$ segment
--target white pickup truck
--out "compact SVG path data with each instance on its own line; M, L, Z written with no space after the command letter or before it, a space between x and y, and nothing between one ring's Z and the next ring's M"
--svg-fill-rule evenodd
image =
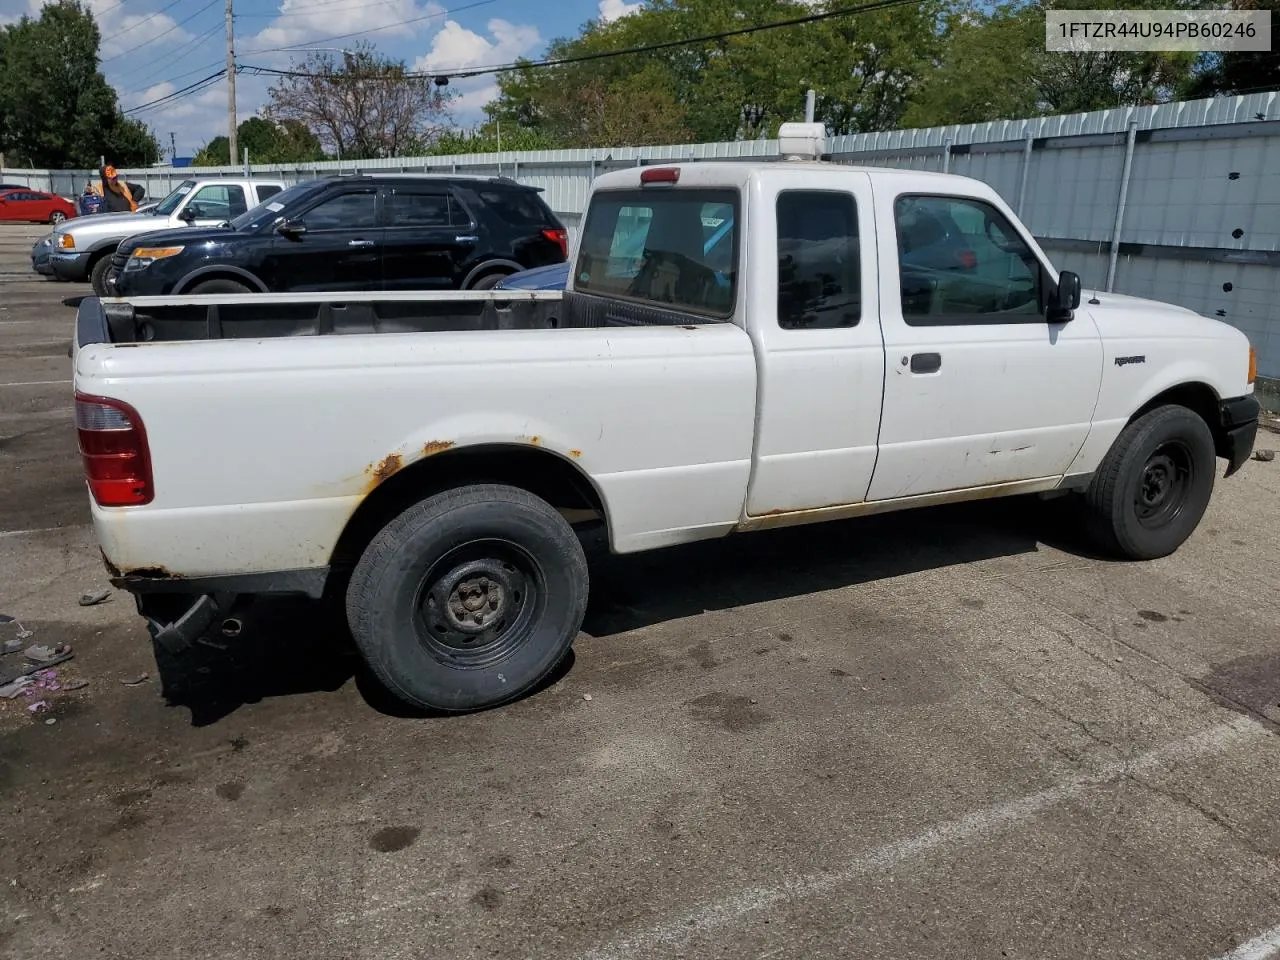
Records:
M1191 534L1208 505L1219 457L1230 475L1250 456L1257 426L1253 350L1238 330L1179 307L1100 292L1081 300L1079 277L1056 269L994 189L963 177L787 158L778 162L673 164L612 173L596 179L566 292L374 293L84 300L73 354L78 429L97 536L114 583L135 593L157 641L174 649L222 623L230 634L247 599L274 592L343 596L353 636L372 669L400 698L425 707L458 711L500 703L531 689L566 653L583 619L589 575L575 525L603 522L613 551L627 553L768 528L995 496L1074 494L1100 544L1122 559L1167 556ZM805 127L784 129L784 153L816 152L817 135Z

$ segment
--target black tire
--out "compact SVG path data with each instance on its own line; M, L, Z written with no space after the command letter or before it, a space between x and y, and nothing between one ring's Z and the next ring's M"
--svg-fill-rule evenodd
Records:
M472 284L471 290L486 290L491 289L511 274L504 272L494 272L481 277Z
M184 292L191 295L238 294L245 294L254 293L253 289L242 283L227 279L213 279L199 283Z
M112 265L112 256L109 252L100 256L93 264L90 270L89 278L94 294L100 297L108 297L113 295L112 291L108 289L106 281Z
M1085 495L1089 524L1095 539L1104 550L1126 559L1147 560L1170 555L1190 536L1204 515L1213 489L1216 469L1215 445L1210 429L1200 416L1183 406L1167 405L1154 409L1125 427L1098 468Z
M64 222L68 217L60 211L54 211L51 215L49 222L50 224L55 226Z
M537 685L566 655L582 623L588 595L588 571L582 548L569 523L546 502L516 487L474 484L437 494L404 511L374 538L355 567L347 592L347 614L353 637L375 676L395 695L414 706L443 711L469 711L513 700Z

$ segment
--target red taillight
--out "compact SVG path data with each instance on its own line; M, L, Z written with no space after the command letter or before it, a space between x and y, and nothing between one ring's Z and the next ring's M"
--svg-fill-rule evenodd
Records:
M563 229L544 229L541 234L547 239L557 243L560 248L562 256L567 257L568 237L567 230Z
M681 170L677 167L652 167L641 171L640 179L642 184L659 183L678 183Z
M92 496L98 505L107 507L149 504L154 495L149 451L143 424L135 409L124 402L107 398L76 394L76 422L80 449L85 473Z
M967 270L971 270L977 268L977 258L974 251L965 249L958 252L957 257L959 263L962 268Z

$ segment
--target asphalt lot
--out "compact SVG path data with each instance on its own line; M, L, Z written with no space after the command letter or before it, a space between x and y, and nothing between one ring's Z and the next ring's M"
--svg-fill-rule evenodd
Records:
M1095 560L1073 543L1069 519L1039 504L996 502L747 537L596 564L586 630L567 669L537 695L502 709L456 718L405 716L362 675L326 609L288 604L264 609L235 647L158 669L128 597L82 609L79 593L106 583L90 530L71 421L68 345L74 312L59 302L88 288L35 279L24 258L40 229L0 228L0 603L43 642L71 642L77 656L59 672L89 685L53 695L47 714L0 700L0 955L17 958L589 958L1126 958L1263 960L1280 954L1280 592L1280 463L1253 462L1219 487L1200 531L1174 558L1140 565Z

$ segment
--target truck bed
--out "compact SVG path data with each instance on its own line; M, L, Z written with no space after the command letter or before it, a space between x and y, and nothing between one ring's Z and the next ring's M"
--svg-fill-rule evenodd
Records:
M77 345L97 343L126 344L151 342L271 338L309 336L551 329L621 326L680 326L718 322L694 314L561 291L415 291L407 292L346 292L291 294L262 294L86 299L78 306Z

